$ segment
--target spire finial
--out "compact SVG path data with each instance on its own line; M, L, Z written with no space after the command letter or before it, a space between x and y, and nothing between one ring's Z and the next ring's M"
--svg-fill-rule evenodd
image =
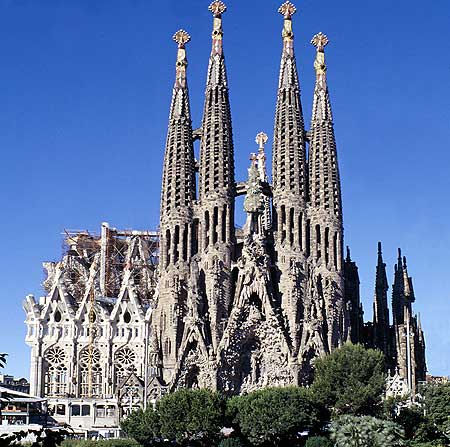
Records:
M317 51L324 52L324 48L329 42L329 40L327 36L321 32L320 32L313 36L313 37L311 41L312 45L316 47Z
M379 240L378 245L378 255L382 255L382 244Z
M346 261L349 262L351 261L351 256L350 247L348 246L346 246Z
M263 132L259 132L256 136L255 141L259 146L259 150L260 152L264 152L264 147L268 140L268 135Z
M314 63L314 68L316 72L316 76L318 81L322 81L324 84L325 80L326 72L327 68L325 62L324 48L329 42L328 37L320 31L313 37L311 41L312 45L316 47L317 51L316 56Z
M279 7L278 12L283 15L285 19L289 19L294 15L297 10L294 4L288 1L286 1Z
M214 17L219 17L225 12L227 8L225 4L221 1L214 1L209 5L208 9L213 13Z
M180 29L172 36L173 40L177 43L178 47L176 67L176 73L175 88L180 88L182 89L186 88L186 75L187 59L186 55L185 46L190 40L190 36L184 29Z
M178 48L184 48L185 44L189 42L191 38L189 34L185 31L185 30L181 29L174 34L172 38L178 44Z
M284 24L282 34L283 39L284 43L293 41L294 35L292 29L292 15L296 13L296 8L291 2L287 1L280 6L278 11L284 18Z
M214 18L212 35L213 43L212 54L221 54L222 50L222 38L223 34L222 23L222 15L227 9L226 5L221 1L213 1L208 8L212 13Z

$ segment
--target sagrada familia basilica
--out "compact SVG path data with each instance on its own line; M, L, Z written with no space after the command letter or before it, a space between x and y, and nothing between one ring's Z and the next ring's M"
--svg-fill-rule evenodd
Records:
M248 392L263 387L307 384L312 378L315 358L326 354L348 341L384 351L393 392L413 392L426 373L424 336L419 321L411 309L415 298L405 259L399 254L392 290L392 319L388 306L388 280L379 243L372 322L364 323L360 299L358 269L349 252L344 253L341 189L325 58L327 36L319 32L310 41L315 48L313 105L309 130L305 128L294 48L293 16L297 9L288 1L278 9L283 18L282 47L273 136L271 178L266 170L266 133L258 133L246 181L235 180L231 110L224 54L222 16L227 7L219 0L208 6L213 16L212 46L208 66L202 123L196 128L192 125L188 89L186 47L191 37L183 29L173 35L178 48L163 170L159 231L121 231L103 223L99 235L83 232L66 232L66 249L60 262L43 263L48 275L43 284L46 295L37 301L30 294L24 301L28 331L26 341L31 348L31 394L47 397L55 419L79 427L114 427L121 416L180 387L207 387L230 395ZM236 228L234 218L236 196L245 195L244 208L248 218L243 228ZM194 158L194 140L200 140L200 160Z

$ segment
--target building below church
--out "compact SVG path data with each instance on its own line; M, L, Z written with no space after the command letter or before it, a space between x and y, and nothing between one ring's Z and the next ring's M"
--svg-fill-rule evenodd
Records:
M315 358L327 354L347 341L381 349L385 354L393 392L415 392L418 382L426 379L425 342L419 319L413 314L414 291L405 260L399 252L392 291L392 320L389 312L386 268L379 243L376 273L373 323L364 323L360 299L358 269L348 250L344 257L341 187L324 49L329 39L320 32L313 37L315 82L310 127L305 129L295 54L292 22L295 6L287 1L278 9L283 17L281 58L272 148L272 175L266 172L266 133L258 132L246 182L234 179L234 153L229 88L224 58L222 16L227 7L219 0L209 6L213 16L212 46L208 66L202 123L196 128L192 126L187 78L187 44L191 38L183 29L173 35L178 47L163 169L159 231L124 231L102 224L101 233L66 232L64 255L59 262L43 263L48 275L43 284L46 294L37 301L29 294L24 303L28 330L25 341L31 348L31 394L47 398L55 420L80 428L98 429L118 426L120 419L130 412L160 398L164 393L183 387L207 387L231 396L264 387L308 384L312 378ZM243 195L247 221L242 229L236 227L234 218L236 197ZM194 140L200 140L199 160L194 157Z

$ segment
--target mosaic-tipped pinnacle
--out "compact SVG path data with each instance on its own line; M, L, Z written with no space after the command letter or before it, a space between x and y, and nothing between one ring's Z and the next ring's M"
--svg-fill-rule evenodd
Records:
M323 51L325 46L329 43L329 40L327 36L321 32L320 32L315 35L314 36L311 41L311 44L316 47L318 51Z
M297 10L294 4L288 1L286 1L279 7L278 12L284 16L286 18L290 18Z
M191 39L190 35L185 31L186 30L180 29L173 35L173 39L178 45L180 47L184 46L187 42L188 43Z
M214 1L209 5L208 9L212 12L214 16L219 16L225 12L227 8L225 4L221 1Z

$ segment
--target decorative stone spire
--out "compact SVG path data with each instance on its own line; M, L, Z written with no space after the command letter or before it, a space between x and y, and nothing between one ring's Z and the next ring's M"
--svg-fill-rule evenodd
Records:
M193 202L195 198L195 171L191 121L188 88L186 75L187 65L185 46L190 40L189 34L183 30L179 30L174 34L173 39L178 45L176 68L176 74L170 110L168 132L165 151L161 199L161 221L162 243L165 244L166 253L162 253L163 262L167 264L179 258L179 250L174 251L175 247L171 246L171 241L175 242L174 238L181 239L182 230L179 225L185 223L190 219ZM178 224L178 229L175 228L174 224ZM176 231L177 235L171 234Z
M201 201L209 200L214 201L217 196L234 198L234 161L231 118L226 71L222 45L223 34L222 23L222 15L226 10L225 4L220 1L215 1L210 4L209 9L214 17L212 37L212 46L208 69L203 116L200 158L200 189L199 193Z
M257 161L260 181L268 184L269 181L266 169L266 162L265 145L268 140L268 136L263 132L259 132L257 135L255 140L259 147L257 157ZM264 195L263 202L264 200L264 210L261 216L263 230L270 230L272 225L271 220L270 198L268 195Z
M324 49L328 42L327 36L322 33L317 33L311 41L317 50L314 66L316 73L316 81L314 93L311 127L309 166L309 194L312 207L326 211L338 218L342 218L341 191L335 138L334 133L330 100L326 79L326 70Z
M284 16L284 22L282 34L283 42L277 97L274 130L272 174L273 182L274 224L277 232L276 243L280 244L288 239L290 245L300 250L302 242L301 238L302 210L305 206L307 190L306 153L304 121L300 97L300 88L293 45L292 16L297 10L291 2L286 2L277 10Z
M375 295L374 298L374 317L373 321L374 327L374 338L375 346L386 354L388 353L389 323L389 312L387 298L388 284L386 272L386 264L383 262L381 242L378 242L378 260L376 270Z

